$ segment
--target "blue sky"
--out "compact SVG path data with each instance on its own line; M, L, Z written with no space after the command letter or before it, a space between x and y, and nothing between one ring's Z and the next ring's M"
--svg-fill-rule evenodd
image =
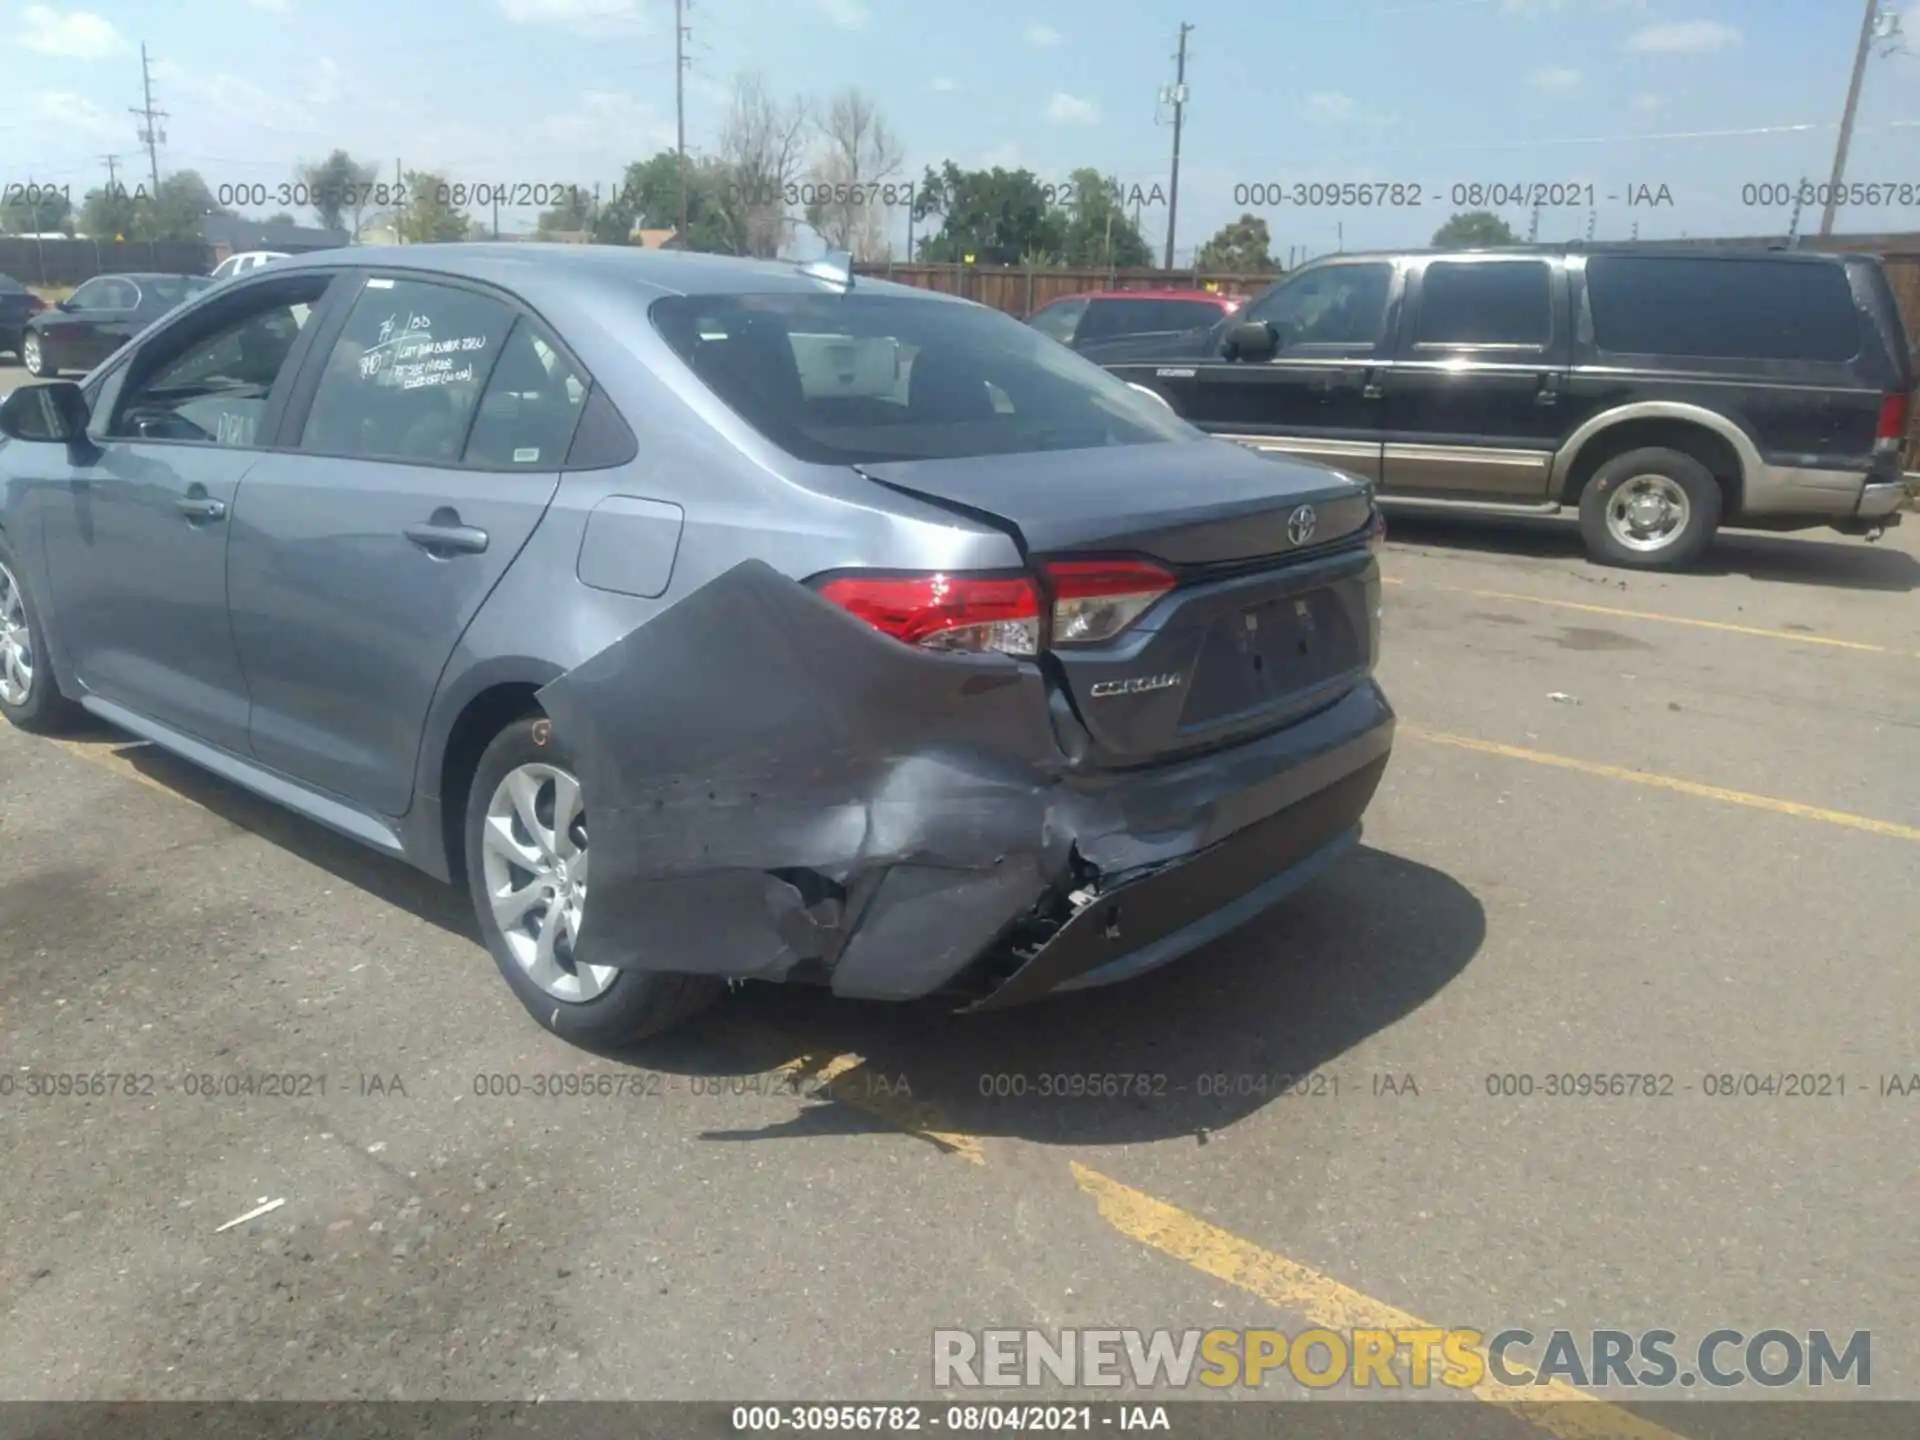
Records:
M1744 208L1744 184L1827 177L1863 6L1852 0L974 0L693 0L688 146L713 147L733 76L758 69L778 94L818 96L855 84L875 98L904 144L910 176L929 163L1027 165L1051 180L1085 164L1148 192L1166 183L1172 134L1156 92L1171 80L1177 25L1191 22L1178 250L1181 258L1239 210L1234 187L1258 182L1406 181L1427 192L1421 209L1265 208L1278 255L1423 242L1448 214L1453 183L1592 183L1601 196L1665 185L1674 203L1641 208L1600 200L1597 236L1747 234L1784 231L1790 211ZM14 56L0 101L0 183L50 179L81 191L105 178L104 154L119 154L123 179L147 172L134 136L143 40L155 58L155 102L170 113L161 170L193 166L214 184L290 180L295 164L333 149L474 181L603 181L673 139L673 6L658 0L0 0L0 52ZM1911 52L1871 60L1848 178L1920 185L1920 0L1886 0L1901 9ZM1845 211L1842 231L1920 230L1920 205ZM1585 206L1545 213L1541 239L1585 234ZM1147 205L1142 228L1157 249L1165 232L1165 206Z

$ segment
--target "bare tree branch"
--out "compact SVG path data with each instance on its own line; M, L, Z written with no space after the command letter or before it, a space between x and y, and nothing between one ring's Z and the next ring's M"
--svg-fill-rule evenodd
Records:
M820 148L810 173L811 195L807 197L806 218L832 248L850 250L858 261L886 259L888 214L881 202L880 186L900 173L904 158L896 137L871 97L851 86L832 97L817 124Z
M778 254L787 237L789 220L788 190L796 185L804 167L803 141L809 118L809 106L799 98L783 104L773 97L763 76L756 72L736 78L728 114L719 141L719 156L729 175L724 202L736 252L770 259Z

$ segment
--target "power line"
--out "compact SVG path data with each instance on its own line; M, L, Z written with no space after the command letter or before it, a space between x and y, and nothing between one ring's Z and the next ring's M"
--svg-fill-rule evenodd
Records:
M1184 81L1188 34L1194 29L1193 25L1183 22L1179 29L1175 84L1161 90L1161 101L1173 105L1173 133L1168 218L1163 269L1173 269L1176 233L1182 125L1188 89Z
M157 147L166 140L165 132L157 126L157 121L169 118L167 112L155 110L153 104L151 62L144 42L141 53L144 105L140 107L129 107L130 112L142 118L144 125L137 135L148 151L151 177L156 193L159 187Z

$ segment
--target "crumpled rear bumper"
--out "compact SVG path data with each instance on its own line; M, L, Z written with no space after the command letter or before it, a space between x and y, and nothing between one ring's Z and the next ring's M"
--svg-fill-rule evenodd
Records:
M1394 715L1371 679L1319 714L1232 749L1132 773L1085 773L1072 764L1085 733L1036 665L994 655L938 654L900 645L763 564L748 562L722 575L540 691L539 700L573 747L587 797L594 872L575 955L580 963L738 978L820 980L842 995L904 1000L942 990L988 1007L1017 1003L1150 952L1167 958L1233 923L1281 879L1349 840L1387 762Z

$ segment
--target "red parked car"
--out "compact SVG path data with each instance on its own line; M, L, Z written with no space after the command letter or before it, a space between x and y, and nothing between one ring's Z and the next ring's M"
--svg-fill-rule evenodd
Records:
M1208 328L1241 306L1240 298L1200 290L1147 289L1102 291L1063 298L1036 310L1026 322L1044 334L1077 350L1089 343L1149 333L1180 332Z

